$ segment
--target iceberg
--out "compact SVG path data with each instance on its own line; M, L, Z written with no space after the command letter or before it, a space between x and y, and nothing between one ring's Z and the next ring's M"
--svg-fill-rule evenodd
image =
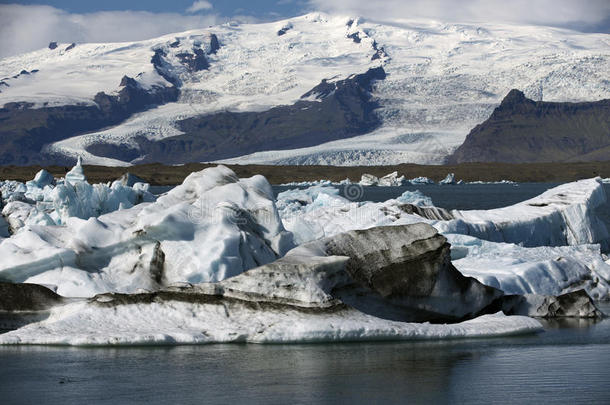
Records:
M454 173L449 173L444 179L439 182L440 185L453 185L458 184L455 179L455 177Z
M76 165L66 174L65 178L66 182L68 182L72 184L79 182L84 182L87 180L86 179L82 165L82 160L80 156L79 155Z
M296 242L302 243L348 231L387 225L397 226L422 222L432 225L447 237L451 245L456 267L466 275L474 277L483 283L513 294L528 294L557 295L583 288L595 299L609 300L610 268L600 252L600 244L607 243L606 225L596 216L595 209L606 200L605 193L599 182L592 179L562 185L535 198L510 207L486 211L449 211L434 207L431 200L419 192L406 192L398 198L379 203L356 203L339 196L336 189L309 189L296 192L287 192L278 196L281 217L287 229L293 232ZM289 205L290 196L299 201L298 205ZM463 219L476 218L478 222L467 222ZM484 216L488 222L479 221Z
M447 339L507 336L536 333L542 330L541 322L525 316L506 316L501 312L454 324L408 323L381 319L349 309L317 313L305 309L254 305L237 302L229 307L213 302L198 302L188 298L172 300L158 299L156 294L141 297L150 301L123 305L103 305L102 296L99 303L79 302L53 308L47 319L0 335L0 345L26 344L91 346L100 345L161 345L223 343L292 343L358 341Z
M453 233L466 234L482 239L497 242L517 243L527 247L542 246L558 246L600 243L604 249L608 247L609 234L606 225L595 213L596 208L606 203L606 195L599 177L560 185L534 198L508 207L489 210L451 211L454 220L436 223L435 226L444 234Z
M387 187L396 186L402 186L405 182L405 176L399 176L397 171L395 171L380 178L370 174L362 174L361 179L359 183L362 186L383 186Z
M8 181L0 183L1 196L3 201L2 208L2 213L8 223L10 232L15 233L26 225L63 225L71 217L86 219L121 209L129 208L143 202L151 202L156 199L149 191L148 184L136 183L131 186L124 185L121 181L116 181L111 184L89 184L86 179L80 162L67 174L65 179L55 180L51 174L45 170L39 171L33 180L23 183Z
M62 219L61 226L37 223L25 225L10 237L0 241L0 254L4 259L0 264L0 279L18 283L25 282L52 286L61 296L86 297L108 291L133 292L140 288L151 290L176 282L199 282L220 280L240 273L250 268L274 261L294 246L291 234L284 229L275 206L271 187L262 175L240 180L227 167L219 166L189 175L183 183L155 201L84 219L72 215L82 209L80 201L90 201L96 194L85 194L93 187L83 181L62 185L61 193L75 193L57 200L63 203L56 210ZM110 189L125 187L115 182ZM81 200L77 196L88 196Z
M379 183L379 178L373 175L364 173L366 174L362 174L361 179L359 183L362 186L377 186Z
M411 196L407 193L398 198L379 203L365 202L352 202L339 196L321 198L314 205L302 199L298 215L281 209L280 213L287 226L301 242L352 230L384 225L399 225L421 222L432 224L443 234L463 234L495 242L517 243L527 247L544 246L559 246L589 244L600 244L604 250L608 248L610 235L604 223L594 211L606 202L605 192L599 179L588 179L560 185L532 199L507 207L489 210L446 210L433 206L432 201L419 192ZM299 192L307 194L307 189Z
M413 185L424 185L435 184L435 182L427 177L420 177L422 176L408 180L407 182Z
M508 294L525 294L558 295L583 289L595 300L610 300L610 265L603 260L599 245L585 245L552 247L546 246L529 248L509 243L499 243L486 241L465 235L445 234L452 247L452 261L462 274L475 278L482 283L502 290Z
M404 184L405 182L405 176L398 176L398 172L395 171L391 173L384 176L379 179L378 185L381 186L400 186Z
M101 294L87 300L56 302L62 298L36 290L36 306L47 304L47 316L42 319L30 319L28 324L0 336L0 344L56 344L75 345L207 343L228 342L283 343L368 340L405 340L497 336L539 332L542 327L537 320L523 316L509 316L493 311L493 303L504 296L502 292L461 275L450 263L447 240L428 225L418 224L412 226L377 228L361 232L350 232L297 247L275 262L255 268L220 282L168 287L156 292L138 292L134 294ZM426 319L440 323L419 322Z
M406 191L396 199L392 199L383 203L355 202L340 195L340 190L334 187L320 187L316 186L305 189L297 190L289 190L278 194L277 199L278 210L285 227L294 234L295 241L299 244L324 237L355 229L364 229L372 227L392 224L402 216L403 220L395 224L408 224L422 221L422 217L415 215L409 215L398 207L414 204L425 206L432 206L432 200L418 191ZM345 194L350 196L352 189L345 189Z

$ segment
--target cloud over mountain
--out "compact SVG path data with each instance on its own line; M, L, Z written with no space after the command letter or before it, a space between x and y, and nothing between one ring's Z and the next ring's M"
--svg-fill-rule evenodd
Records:
M49 6L27 6L14 4L0 5L0 58L46 47L50 41L67 42L116 42L141 40L155 37L170 33L205 27L219 23L221 18L214 14L203 14L183 15L176 13L154 13L143 11L120 11L98 12L82 14L71 13Z
M560 26L583 30L589 30L593 27L598 27L603 30L610 28L610 3L606 0L589 0L585 1L563 0L464 0L457 2L453 0L382 0L373 2L368 0L309 0L310 6L315 9L328 12L336 12L361 16L372 19L387 20L393 20L397 18L412 18L417 17L444 20L454 22L505 22L538 25Z

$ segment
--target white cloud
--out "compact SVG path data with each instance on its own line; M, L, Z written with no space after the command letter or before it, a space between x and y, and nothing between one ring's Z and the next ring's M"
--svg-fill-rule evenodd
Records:
M74 14L49 6L27 6L14 4L0 5L0 58L46 47L51 41L84 43L89 42L110 42L133 41L152 38L166 34L185 31L190 29L201 28L220 23L220 18L215 15L193 15L187 16L175 13L154 13L138 11L122 11L100 12L84 14Z
M203 0L198 0L200 1L195 1L186 11L190 13L195 13L199 11L208 10L212 10L213 6L210 2Z
M538 25L569 26L585 29L590 26L594 26L608 20L610 13L610 1L606 0L466 0L459 1L451 0L380 0L376 1L364 0L309 0L310 6L318 10L334 13L335 12L360 16L371 19L382 20L404 19L418 17L436 19L454 22L463 22L470 21L509 22Z

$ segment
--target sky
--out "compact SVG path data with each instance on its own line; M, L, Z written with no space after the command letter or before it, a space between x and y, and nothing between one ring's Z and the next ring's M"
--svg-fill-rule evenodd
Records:
M205 27L222 23L232 20L244 22L272 21L318 11L363 17L372 20L383 22L398 18L427 18L450 22L501 22L562 27L585 32L599 32L610 34L610 0L366 0L150 0L146 1L118 0L91 1L85 0L36 0L14 1L0 0L0 58L34 50L47 46L50 41L67 42L109 42L142 40L170 33Z

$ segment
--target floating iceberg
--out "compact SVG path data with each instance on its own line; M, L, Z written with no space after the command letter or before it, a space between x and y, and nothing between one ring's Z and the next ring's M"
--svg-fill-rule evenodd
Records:
M417 177L406 181L409 183L413 185L426 185L435 184L435 182L427 177Z
M298 221L318 230L313 234L314 238L328 236L354 229L364 229L376 226L393 224L398 225L419 222L430 223L443 233L448 234L453 233L471 235L481 239L498 242L518 243L528 247L539 246L558 246L588 244L601 244L605 250L610 236L605 224L595 213L595 209L606 202L606 196L601 182L596 178L564 184L549 190L534 198L508 207L489 210L457 210L449 211L434 207L429 199L424 201L412 195L408 198L398 198L379 203L364 202L356 203L336 195L332 197L325 196L309 207L309 202L302 199L300 212L304 215ZM300 234L300 230L287 224L287 227L297 234L297 238L301 241L312 240ZM295 215L287 215L291 213L282 209L281 216L288 222L295 220ZM414 209L413 204L427 209ZM307 194L308 190L300 190L303 195ZM328 196L335 192L327 191Z
M60 298L38 291L37 305L50 305L47 319L32 319L30 324L0 335L0 344L65 344L69 345L243 342L272 343L369 340L409 340L512 335L541 331L541 324L532 318L494 313L490 305L503 297L502 292L461 275L448 261L449 249L445 239L430 226L419 224L408 227L377 228L362 232L351 232L298 247L281 259L220 282L167 288L160 291L131 294L103 294L86 301L62 303ZM451 324L412 323L419 319L456 322Z
M509 184L518 185L518 183L510 180L501 180L499 181L473 181L465 183L465 184L474 185L480 185L499 184Z
M292 235L284 230L273 200L273 194L269 184L261 175L239 180L227 167L220 166L189 175L184 182L153 203L145 203L85 220L74 216L63 216L62 226L26 225L9 238L0 241L0 278L12 282L27 282L52 286L62 296L89 296L108 291L133 292L139 289L155 289L174 282L198 282L220 280L240 273L246 270L275 260L293 247ZM79 190L96 190L83 181L77 181L73 186L67 183L59 190L76 193L58 201L73 203L58 207L57 213L64 209L71 213L81 207L73 197L86 194L79 194ZM125 187L115 183L112 187Z
M597 300L610 300L610 266L602 258L599 245L587 245L552 247L540 247L528 248L513 244L491 242L464 235L445 234L452 246L452 258L454 264L463 275L474 277L482 283L502 290L509 294L535 294L558 295L584 288L590 296Z
M609 234L604 222L595 214L595 209L606 202L606 195L601 182L598 178L563 184L547 191L540 195L531 199L508 207L489 210L451 211L454 220L441 222L434 225L443 233L454 233L465 234L489 241L516 243L529 247L538 246L556 246L600 243L604 248L608 247Z
M610 280L609 267L602 258L599 244L606 244L608 236L605 224L595 215L595 208L606 201L605 192L598 180L592 179L562 185L535 198L513 206L489 211L448 211L432 206L432 201L420 193L405 193L401 197L380 203L355 203L339 196L337 188L301 190L297 194L286 192L277 197L281 215L287 229L293 232L296 241L300 243L352 230L388 225L400 225L424 222L432 225L448 237L456 252L462 252L463 257L455 262L457 268L485 283L511 293L522 294L531 293L555 295L583 288L596 299L610 299L608 284Z
M324 237L355 229L364 229L376 226L391 225L402 215L405 220L395 224L408 224L422 221L422 217L415 215L408 215L397 207L407 204L426 206L432 206L432 200L418 191L406 191L396 199L389 200L383 203L355 202L340 195L341 191L334 187L313 187L303 190L289 190L278 194L277 201L278 210L286 229L294 233L295 241L299 244ZM350 195L352 190L358 192L362 190L352 188L344 190L343 194Z
M76 165L67 173L66 172L65 181L72 184L80 182L85 182L86 179L82 165L82 160L79 155Z
M444 179L439 182L440 185L453 185L458 184L455 179L455 177L454 173L449 173Z
M337 187L321 186L281 193L275 204L271 187L261 175L239 180L231 170L221 166L191 174L183 183L155 201L83 220L69 215L63 225L26 225L10 237L0 241L0 255L8 259L0 264L0 279L47 285L62 296L94 298L67 301L57 296L24 326L0 335L0 344L157 344L231 342L301 342L400 339L427 339L494 336L541 331L540 322L520 315L593 317L600 315L582 288L598 299L608 299L610 265L605 263L597 245L584 244L608 239L607 231L593 210L606 200L602 186L596 179L566 184L515 206L489 211L448 211L435 207L421 192L409 192L383 203L355 202L341 196ZM562 247L526 247L503 242L513 237L534 245L552 240ZM446 234L456 268L449 261L449 245L430 225ZM5 187L25 194L28 187L6 183ZM475 230L492 240L468 236ZM32 204L27 201L14 200L13 207ZM413 323L426 320L455 324ZM493 313L499 309L515 316ZM75 185L87 182L73 179Z
M90 184L86 181L80 161L67 175L65 179L56 181L50 173L45 170L39 171L33 180L23 183L8 181L0 183L1 196L3 201L2 213L8 223L10 232L14 233L27 225L63 225L72 217L87 219L118 210L132 207L143 202L151 202L156 199L148 190L148 184L136 183L131 186L127 186L118 181L111 184ZM7 236L2 234L0 229L0 236Z
M398 172L395 171L384 176L380 178L370 174L363 174L359 183L362 186L383 186L387 187L392 186L400 186L405 184L405 176L398 176Z
M323 186L331 186L334 184L340 184L338 183L333 183L333 182L329 180L322 179L320 180L309 181L297 182L282 183L281 186L291 186L302 187ZM350 179L345 179L348 180Z

